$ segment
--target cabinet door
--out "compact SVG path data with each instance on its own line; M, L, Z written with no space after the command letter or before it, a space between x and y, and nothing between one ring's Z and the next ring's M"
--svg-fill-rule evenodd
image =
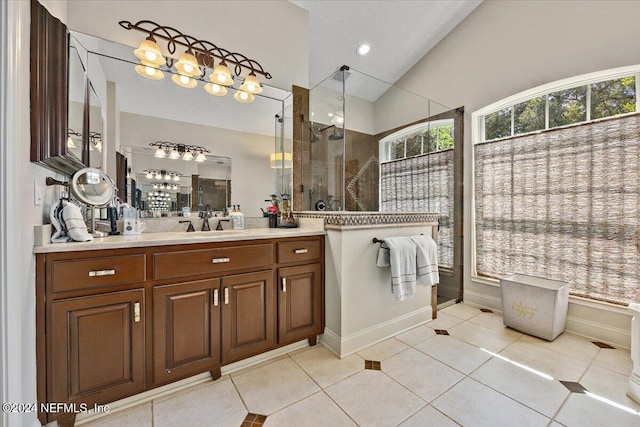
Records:
M136 393L144 389L144 289L60 300L51 303L50 339L48 343L50 350L50 365L49 370L51 377L48 394L50 402L84 402L88 404L110 402Z
M312 338L323 332L322 300L324 293L322 287L321 267L319 263L279 269L279 305L278 317L279 327L279 344L286 344L306 338Z
M182 377L214 369L220 367L220 323L219 278L171 285L153 287L154 327L154 383L163 383Z
M275 312L276 304L273 276L272 270L263 272L244 274L226 277L222 278L222 297L223 301L222 310L222 358L224 364L246 358L273 348L276 342L276 316Z

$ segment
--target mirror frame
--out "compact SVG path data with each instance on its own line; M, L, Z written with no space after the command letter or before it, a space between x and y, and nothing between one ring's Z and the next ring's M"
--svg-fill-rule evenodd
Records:
M68 57L69 37L66 25L52 15L36 0L31 0L30 55L31 148L30 157L31 161L60 173L69 175L86 166L67 150L68 94Z

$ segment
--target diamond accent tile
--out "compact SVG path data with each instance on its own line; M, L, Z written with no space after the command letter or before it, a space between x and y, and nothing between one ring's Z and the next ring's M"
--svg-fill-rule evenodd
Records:
M448 331L447 330L439 329L435 329L435 333L438 335L449 335Z
M484 308L480 308L480 311L484 313L493 313L493 311L489 309Z
M580 393L584 394L584 392L588 390L587 389L577 382L564 381L560 381L560 383L564 385L570 392L575 393Z
M615 349L615 347L605 343L597 341L592 341L592 345L593 344L602 349Z
M265 415L256 414L252 413L250 413L244 418L246 419L242 422L241 427L262 427L265 422L266 422L267 416Z
M380 361L365 360L365 369L374 370L381 370L381 365Z

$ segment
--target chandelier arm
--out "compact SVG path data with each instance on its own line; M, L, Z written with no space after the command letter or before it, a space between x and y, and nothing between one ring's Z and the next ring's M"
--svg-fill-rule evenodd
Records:
M173 55L176 50L176 45L180 45L188 49L191 49L205 56L211 56L231 63L234 67L235 74L239 76L242 70L245 69L251 72L263 75L267 79L272 79L270 73L266 72L260 63L236 52L231 52L217 46L211 42L206 40L202 40L181 32L173 27L163 26L149 20L142 20L134 24L129 21L124 20L119 22L119 25L126 30L136 30L167 42L168 51ZM151 29L144 27L152 27Z

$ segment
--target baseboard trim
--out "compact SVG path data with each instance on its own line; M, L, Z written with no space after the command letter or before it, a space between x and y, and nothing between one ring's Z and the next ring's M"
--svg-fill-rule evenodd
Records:
M326 328L321 340L327 348L341 358L348 356L364 348L377 343L432 320L432 309L430 305L390 320L342 337L331 331Z
M484 294L471 291L464 291L464 302L469 305L476 308L490 308L502 312L502 307L501 298L496 297Z

